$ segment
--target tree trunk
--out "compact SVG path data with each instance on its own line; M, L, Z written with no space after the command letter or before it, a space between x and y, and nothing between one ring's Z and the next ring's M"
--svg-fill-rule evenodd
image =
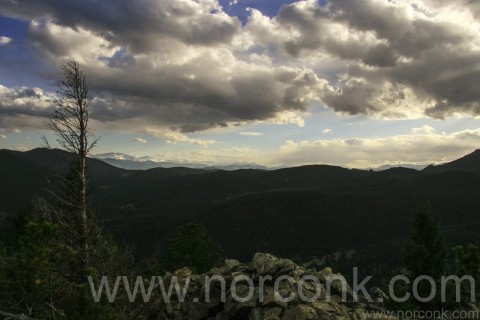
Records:
M87 269L90 265L89 248L88 242L89 236L89 222L87 208L87 192L86 165L86 161L85 156L80 156L79 167L79 177L80 183L78 193L79 191L79 207L78 218L79 224L78 228L80 243L79 242L80 251L79 258L81 265L80 275L83 279L80 280L85 280L87 275Z

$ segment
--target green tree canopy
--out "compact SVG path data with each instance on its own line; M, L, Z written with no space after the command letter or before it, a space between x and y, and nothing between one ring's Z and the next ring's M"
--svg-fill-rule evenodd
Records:
M458 276L469 275L475 279L477 283L480 283L480 247L471 244L465 248L466 247L461 246L457 246L453 248L455 271Z
M460 277L467 276L472 276L477 286L480 282L480 247L471 244L465 248L466 247L461 246L457 246L453 248L453 256L454 262L455 274ZM477 295L476 301L478 301L479 294L474 293L476 292L471 292L471 287L466 283L462 283L462 299L464 303L470 301L472 293Z
M446 252L445 241L438 218L434 216L433 212L429 206L424 206L416 211L414 221L414 229L411 241L407 246L404 263L411 281L421 276L430 276L439 284L439 279L445 273ZM418 287L418 294L422 297L428 297L432 289L430 285L427 281L421 281ZM430 303L421 303L415 300L414 302L420 309L430 309L438 307L438 300L436 299Z
M204 272L211 268L222 256L222 249L209 234L206 228L200 222L192 222L181 227L178 234L160 256L157 266L157 271L162 272L169 271L173 271L179 268L186 267L190 268L193 272Z
M439 278L443 274L445 270L446 250L444 236L438 218L436 218L430 208L430 207L426 206L416 211L414 221L414 230L412 238L406 249L406 253L404 262L410 276L414 278L423 275L428 275L435 279Z

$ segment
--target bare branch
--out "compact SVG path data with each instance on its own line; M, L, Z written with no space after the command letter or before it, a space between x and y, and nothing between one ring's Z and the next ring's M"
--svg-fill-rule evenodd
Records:
M59 146L73 155L68 177L63 180L63 189L60 193L54 188L50 192L60 205L60 210L53 210L56 221L69 231L67 242L78 250L78 265L82 281L86 280L86 270L89 266L91 234L93 222L88 207L87 198L88 194L87 189L88 178L87 171L87 157L91 150L96 146L98 139L90 140L93 136L90 132L88 126L90 112L86 77L80 67L79 63L74 60L70 60L60 66L64 76L58 87L59 98L55 100L56 108L50 119L49 126L56 136Z
M18 315L0 311L0 319L7 320L36 320L38 319L31 318L24 315Z

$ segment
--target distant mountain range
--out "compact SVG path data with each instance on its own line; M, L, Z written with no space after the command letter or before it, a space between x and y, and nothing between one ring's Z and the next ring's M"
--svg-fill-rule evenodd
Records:
M220 164L212 165L199 163L185 162L158 161L149 156L137 157L121 153L116 153L112 152L102 154L92 155L92 158L99 159L113 166L129 170L147 170L155 168L166 168L183 167L197 169L225 170L230 171L242 169L261 169L265 170L270 169L279 169L284 167L279 167L271 168L253 163L246 163ZM429 165L401 164L392 165L388 164L379 167L371 168L376 171L381 171L393 168L403 167L418 170L422 170Z
M429 165L425 165L407 164L398 164L394 165L386 164L388 165L383 165L379 167L373 168L373 170L377 171L381 171L390 169L395 168L405 168L418 170L422 170Z
M455 161L418 170L406 168L392 168L381 171L349 169L334 166L316 165L272 170L244 169L231 171L180 167L139 170L128 170L116 167L98 159L88 159L93 204L100 222L121 242L134 244L140 257L162 249L182 224L193 219L203 222L214 237L221 243L227 256L247 260L254 252L263 251L286 257L299 258L320 257L345 249L355 249L357 260L366 266L374 266L379 270L386 266L398 264L404 244L411 234L413 211L427 201L440 217L450 245L480 241L480 149ZM47 191L67 169L69 154L58 150L36 149L26 152L0 150L0 216L7 216L0 231L2 238L12 234L12 215L21 208L27 206L34 195L49 197ZM136 161L126 158L122 161Z
M225 170L229 171L243 169L267 169L266 167L256 164L248 163L219 164L215 165L198 163L186 162L157 161L151 157L136 157L120 153L105 153L91 156L94 158L99 159L111 165L128 170L147 170L155 168L166 168L183 167L196 169L221 170Z

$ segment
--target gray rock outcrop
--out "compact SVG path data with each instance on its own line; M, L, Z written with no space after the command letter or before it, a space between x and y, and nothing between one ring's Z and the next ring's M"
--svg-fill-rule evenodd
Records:
M227 320L231 319L268 320L365 320L365 304L356 301L349 286L337 281L332 282L330 297L327 297L328 277L335 276L339 279L344 279L339 275L334 275L331 269L327 268L317 272L313 269L307 270L288 259L281 259L268 254L256 253L251 263L244 264L234 260L226 260L223 266L213 269L202 275L193 275L187 268L181 269L172 274L165 275L164 282L166 289L175 280L181 288L187 283L184 300L174 291L170 301L158 298L154 304L149 319L198 320Z

